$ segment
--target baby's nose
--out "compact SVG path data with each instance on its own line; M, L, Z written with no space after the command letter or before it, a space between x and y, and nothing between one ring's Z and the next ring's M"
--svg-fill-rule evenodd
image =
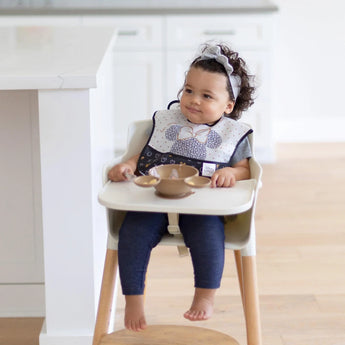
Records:
M193 103L191 104L199 104L200 102L200 97L196 95L195 94L192 98L191 102Z

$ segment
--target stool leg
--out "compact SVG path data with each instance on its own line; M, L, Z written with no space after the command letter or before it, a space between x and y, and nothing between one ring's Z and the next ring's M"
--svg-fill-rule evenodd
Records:
M98 308L97 314L94 334L93 341L93 345L98 345L102 336L108 332L111 310L113 299L116 276L118 264L118 257L117 250L107 249L104 267L101 289Z
M243 273L242 262L242 258L241 251L239 250L234 250L234 254L236 265L237 272L239 284L241 295L242 303L244 308L244 304L243 287Z
M246 322L247 338L247 345L262 345L261 330L261 326L259 304L257 281L256 264L256 256L242 256L243 273L244 303L244 310Z

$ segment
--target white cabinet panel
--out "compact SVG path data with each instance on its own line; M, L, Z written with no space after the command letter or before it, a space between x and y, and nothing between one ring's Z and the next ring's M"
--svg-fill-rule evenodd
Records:
M162 65L163 55L159 52L136 52L135 54L131 52L118 52L113 54L113 66L114 94L113 98L115 122L116 123L115 134L116 146L118 150L122 150L126 148L127 132L128 126L133 121L151 117L154 111L163 106L162 101L163 97L162 86L163 64Z
M40 283L44 281L43 270L42 230L41 215L39 148L37 101L37 93L33 91L0 91L0 155L1 167L0 190L0 283Z
M167 63L167 76L166 78L168 82L166 84L166 95L165 104L167 104L171 101L177 99L177 95L180 90L183 86L185 78L185 75L193 59L195 52L191 48L190 50L180 51L168 51L166 59Z
M45 317L45 288L44 284L24 284L0 284L0 317Z
M215 39L230 42L236 49L243 48L255 49L269 45L271 40L270 19L266 16L262 17L253 15L205 15L201 16L196 15L194 16L169 16L167 19L167 43L169 48L182 49L189 48L192 42L203 42Z
M162 44L162 17L158 16L84 16L82 20L83 25L88 26L113 26L117 29L116 51L123 49L135 51L143 49L161 48Z

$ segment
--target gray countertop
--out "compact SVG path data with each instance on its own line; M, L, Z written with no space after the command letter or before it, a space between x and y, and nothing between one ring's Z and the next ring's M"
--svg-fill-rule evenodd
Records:
M129 14L135 15L154 14L194 14L237 13L266 13L278 11L278 8L272 1L264 0L171 0L89 0L0 0L0 15L84 15L96 15L100 14L104 15Z

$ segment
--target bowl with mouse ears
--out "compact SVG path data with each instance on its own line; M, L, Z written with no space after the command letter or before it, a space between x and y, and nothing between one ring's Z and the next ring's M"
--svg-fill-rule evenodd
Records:
M138 186L145 187L154 187L158 196L169 198L180 198L192 194L192 188L202 188L210 185L210 179L206 177L200 176L198 171L195 167L184 164L168 164L166 165L161 165L154 167L149 170L149 175L144 176L140 176L134 179L134 181Z

